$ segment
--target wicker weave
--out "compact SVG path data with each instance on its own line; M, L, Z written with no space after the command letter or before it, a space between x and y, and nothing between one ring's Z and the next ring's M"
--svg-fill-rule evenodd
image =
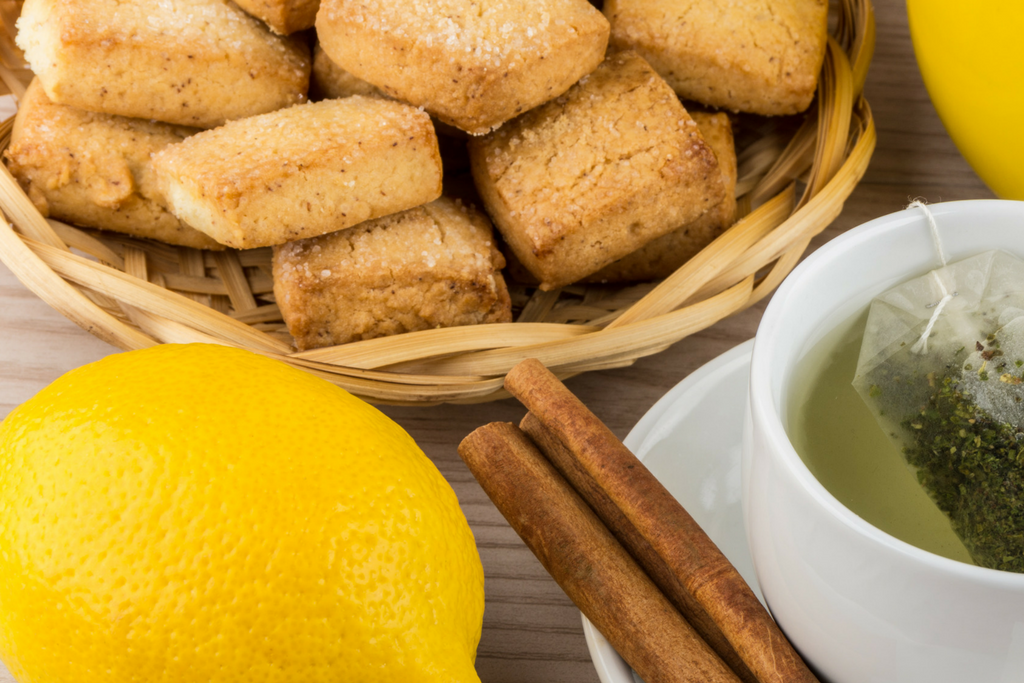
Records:
M269 250L206 252L80 229L43 218L5 167L0 167L0 208L14 226L0 222L0 258L29 289L88 332L125 350L162 343L210 342L242 347L278 359L322 377L370 401L397 404L469 403L503 398L502 377L517 361L535 356L562 378L585 371L626 366L757 302L773 290L798 262L810 240L836 218L867 167L877 139L870 109L861 94L874 44L874 18L869 0L841 0L837 26L828 43L815 103L803 119L741 117L737 131L740 221L662 282L632 286L578 285L547 293L523 286L511 286L516 323L429 330L296 353L273 298ZM31 76L9 38L19 6L14 0L0 0L0 15L8 40L0 40L0 79L17 96ZM8 146L12 121L0 125L0 150Z

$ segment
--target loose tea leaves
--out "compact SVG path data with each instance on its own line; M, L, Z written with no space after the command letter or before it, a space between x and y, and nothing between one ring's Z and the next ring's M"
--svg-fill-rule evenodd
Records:
M918 415L906 419L902 426L915 435L903 451L908 463L917 469L918 480L945 514L977 564L991 568L1024 573L1024 455L1024 433L1017 427L994 419L960 390L957 382L947 375L941 381L935 393Z
M977 565L1024 573L1024 261L1002 252L989 252L945 266L887 291L872 301L854 385L915 472L921 484L949 520Z

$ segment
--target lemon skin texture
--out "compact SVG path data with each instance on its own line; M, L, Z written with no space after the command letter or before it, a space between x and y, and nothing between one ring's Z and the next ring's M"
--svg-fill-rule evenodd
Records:
M965 2L961 0L907 0L907 6L912 38L918 63L930 96L946 129L962 154L981 178L996 194L1005 199L1024 200L1024 174L1020 170L1024 152L1024 128L1021 124L1021 113L1024 109L1024 50L1020 33L1024 23L1024 3L1019 0L988 0L984 2Z
M328 382L249 352L211 345L167 345L113 356L68 373L10 414L0 426L0 656L20 683L111 682L186 683L479 681L473 666L483 614L483 572L471 532L452 489L407 433L379 411Z

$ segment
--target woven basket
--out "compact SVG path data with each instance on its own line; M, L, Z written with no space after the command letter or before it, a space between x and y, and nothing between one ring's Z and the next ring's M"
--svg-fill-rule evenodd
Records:
M737 128L739 222L662 282L634 286L580 285L549 292L510 285L517 322L422 331L296 353L273 299L269 249L205 252L76 228L42 217L5 167L0 166L0 208L13 225L0 221L0 258L23 284L68 318L97 337L126 350L166 343L208 342L241 347L280 360L324 378L372 402L399 404L471 403L504 398L503 375L521 359L536 357L562 378L586 371L626 366L759 301L773 290L797 263L811 239L835 219L867 167L877 139L870 109L861 93L874 46L874 18L869 0L841 0L836 28L828 43L815 104L801 119L741 117ZM0 0L0 15L8 40L0 40L0 78L10 91L20 96L31 76L9 39L20 4L14 0ZM12 120L0 125L0 151L9 145Z

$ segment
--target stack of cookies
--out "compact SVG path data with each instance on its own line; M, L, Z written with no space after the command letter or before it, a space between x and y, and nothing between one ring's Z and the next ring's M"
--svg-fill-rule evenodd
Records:
M603 14L586 0L237 0L26 0L16 39L37 77L21 102L6 162L43 215L90 227L201 249L273 247L274 298L299 350L430 328L513 320L505 275L548 291L579 282L628 282L666 277L736 220L736 157L729 114L708 107L770 115L796 114L809 106L824 53L827 1L794 0L694 5L683 0L607 0Z

